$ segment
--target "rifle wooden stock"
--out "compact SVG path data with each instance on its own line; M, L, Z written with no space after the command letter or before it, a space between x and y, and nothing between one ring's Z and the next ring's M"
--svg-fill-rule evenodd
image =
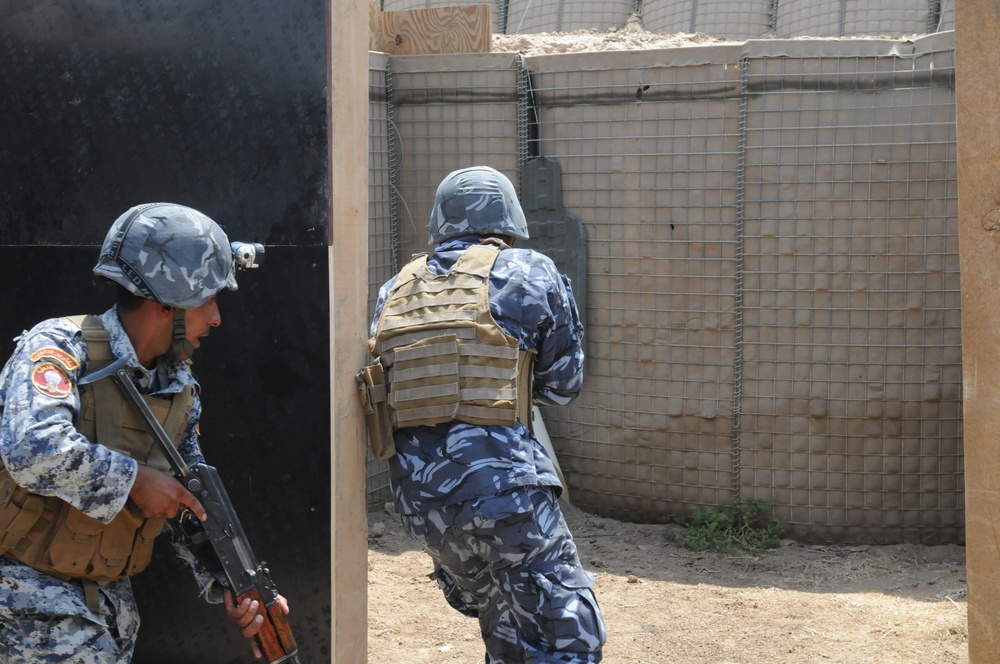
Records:
M245 597L258 602L257 615L263 616L263 621L254 639L261 651L265 660L270 664L284 661L297 653L297 645L285 615L277 601L273 601L270 606L266 606L258 588L254 587L248 592L236 597L236 605L240 604Z

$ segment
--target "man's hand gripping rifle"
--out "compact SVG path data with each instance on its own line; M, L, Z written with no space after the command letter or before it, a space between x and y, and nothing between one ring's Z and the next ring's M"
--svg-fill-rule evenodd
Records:
M237 515L215 467L202 463L189 466L181 456L139 392L130 376L126 358L121 358L110 365L85 377L81 382L93 382L110 376L158 443L180 481L203 505L209 518L202 523L187 509L181 514L180 523L186 545L223 587L231 590L238 604L246 598L258 601L258 614L263 616L263 621L254 639L264 658L270 664L281 662L298 663L296 642L286 618L277 601L277 591L264 561L257 562Z

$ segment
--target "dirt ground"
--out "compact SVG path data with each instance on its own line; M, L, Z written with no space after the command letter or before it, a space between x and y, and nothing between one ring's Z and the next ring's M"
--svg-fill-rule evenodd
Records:
M964 548L959 546L817 546L785 541L781 548L754 556L691 551L683 546L681 526L631 524L597 516L564 504L564 511L587 570L596 574L595 591L609 629L604 661L611 664L862 663L896 664L969 662ZM396 516L384 510L369 512L368 605L368 660L369 664L478 663L485 657L476 622L451 609L428 574L432 569L429 557L403 533Z

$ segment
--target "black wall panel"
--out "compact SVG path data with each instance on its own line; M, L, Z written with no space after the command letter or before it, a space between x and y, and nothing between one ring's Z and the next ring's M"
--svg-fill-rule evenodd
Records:
M218 467L258 556L267 561L278 588L293 603L290 620L298 638L303 662L330 662L330 468L327 216L326 8L321 0L219 2L215 0L71 0L56 3L15 0L0 4L0 280L0 357L7 359L14 335L49 316L102 312L113 302L113 289L90 276L102 238L115 217L133 204L157 200L190 204L216 219L232 238L261 242L268 248L262 268L239 274L240 290L220 296L223 323L196 354L194 368L203 388L202 442L209 462ZM198 600L194 583L162 541L150 568L134 580L143 621L135 661L140 664L252 662L247 645L219 608Z
M269 247L262 268L239 275L239 291L220 294L222 326L212 332L194 357L194 370L201 384L204 412L201 424L202 444L209 463L218 467L257 556L268 562L275 583L292 604L291 621L305 662L330 661L330 500L328 302L325 247ZM218 663L252 661L246 644L225 616L222 608L197 599L197 587L165 541L160 541L151 567L133 580L143 621L135 661L140 664L192 662ZM89 275L98 251L92 247L0 247L0 275L7 312L0 322L0 355L6 358L12 353L14 336L47 317L101 312L113 304L114 289Z
M99 244L111 218L138 202L164 200L192 205L247 239L270 244L320 244L326 239L326 13L322 0L242 0L236 4L202 0L78 0L58 3L15 0L0 4L0 70L4 89L0 99L0 244Z

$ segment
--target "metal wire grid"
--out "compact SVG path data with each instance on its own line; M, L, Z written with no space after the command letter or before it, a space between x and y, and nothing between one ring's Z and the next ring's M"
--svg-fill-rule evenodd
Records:
M897 35L920 34L928 32L930 11L935 0L881 0L877 5L867 0L846 0L844 15L844 35Z
M640 15L643 29L653 33L700 33L732 39L750 39L771 35L783 38L802 36L827 37L866 35L914 35L954 29L954 0L883 0L875 6L865 0L753 0L576 0L491 0L492 29L496 34L530 34L544 32L568 32L581 29L607 30L624 28L633 13ZM382 0L385 11L447 6L455 4L454 0Z
M693 506L720 504L738 485L744 497L778 498L777 515L789 518L796 536L826 539L961 541L962 466L954 127L950 51L917 58L752 58L743 62L654 68L637 53L605 70L606 55L588 54L559 68L538 66L558 59L526 59L532 85L520 81L516 62L485 61L462 71L434 71L443 63L405 57L404 94L397 93L404 159L413 161L400 172L411 207L429 207L439 176L418 177L424 170L443 173L487 155L516 166L524 127L493 131L489 122L509 123L537 116L540 151L563 165L564 203L588 224L590 307L588 380L577 404L545 413L576 501L593 510L640 520L672 520ZM533 91L534 116L508 91L519 84ZM495 143L501 147L493 154L468 148ZM412 232L421 250L427 236Z
M874 4L865 0L777 0L775 10L775 36L782 38L802 36L831 37L866 35L907 35L922 34L931 31L931 15L937 13L938 0L882 0Z
M536 118L534 114L535 107L530 74L525 64L524 57L519 54L515 61L517 76L516 80L518 104L517 110L518 144L518 179L513 181L522 195L524 190L522 177L526 162L531 157L537 156L537 136L535 130L537 126Z
M833 2L822 2L818 0L777 0L777 9L775 17L775 34L779 37L811 36L820 37L836 37L844 34L844 16L846 0L837 0Z
M527 34L543 32L570 32L575 30L592 28L603 31L612 28L623 28L637 6L635 0L507 0L507 13L506 34Z
M833 37L860 35L914 35L954 29L954 0L882 0L874 6L866 0L687 0L490 0L493 31L498 34L530 34L544 32L569 32L582 29L606 30L624 28L632 14L639 14L643 30L654 33L700 33L732 39L751 39L771 35L783 38L800 36ZM447 6L456 4L454 0L382 0L382 9L388 11Z
M646 31L654 33L703 33L717 37L736 39L758 38L771 31L774 0L643 0L641 4L641 24Z
M488 165L502 172L516 183L518 172L518 106L515 55L486 55L435 58L414 58L395 61L393 103L396 124L400 137L397 156L398 174L399 227L404 259L413 253L427 251L427 226L437 186L450 171L474 165Z
M573 478L573 499L606 513L653 520L664 519L682 504L719 504L730 495L732 466L731 419L734 334L736 160L739 99L739 69L714 66L598 70L587 65L577 70L533 74L541 154L555 158L563 168L563 199L567 208L585 220L588 234L588 365L584 394L570 407L545 411L550 432L559 439L561 461Z
M398 271L397 251L399 244L393 191L395 174L394 156L396 152L392 119L392 109L388 101L392 90L390 73L383 60L369 68L369 192L368 217L369 228L368 241L368 302L369 320L373 313L379 287ZM383 503L392 497L387 463L376 461L369 448L367 467L367 501L369 507Z
M921 541L927 544L962 541L963 497L960 306L955 143L953 51L910 58L762 58L749 61L745 193L744 360L742 390L742 494L777 501L775 516L786 519L804 538L827 541Z
M732 413L732 465L733 471L731 481L732 496L737 497L741 495L741 479L742 447L741 442L743 406L742 402L744 327L745 222L746 216L746 146L748 107L748 59L744 58L740 64L740 82L741 87L738 136L736 218L736 253L734 300L735 317L734 328L733 400Z
M955 29L955 0L941 0L937 5L937 20L936 29L931 31L947 31ZM932 13L932 21L936 15Z
M397 11L471 4L487 4L491 5L490 9L492 30L498 34L503 34L505 23L505 12L507 0L470 0L466 1L456 0L382 0L381 7L382 11Z

